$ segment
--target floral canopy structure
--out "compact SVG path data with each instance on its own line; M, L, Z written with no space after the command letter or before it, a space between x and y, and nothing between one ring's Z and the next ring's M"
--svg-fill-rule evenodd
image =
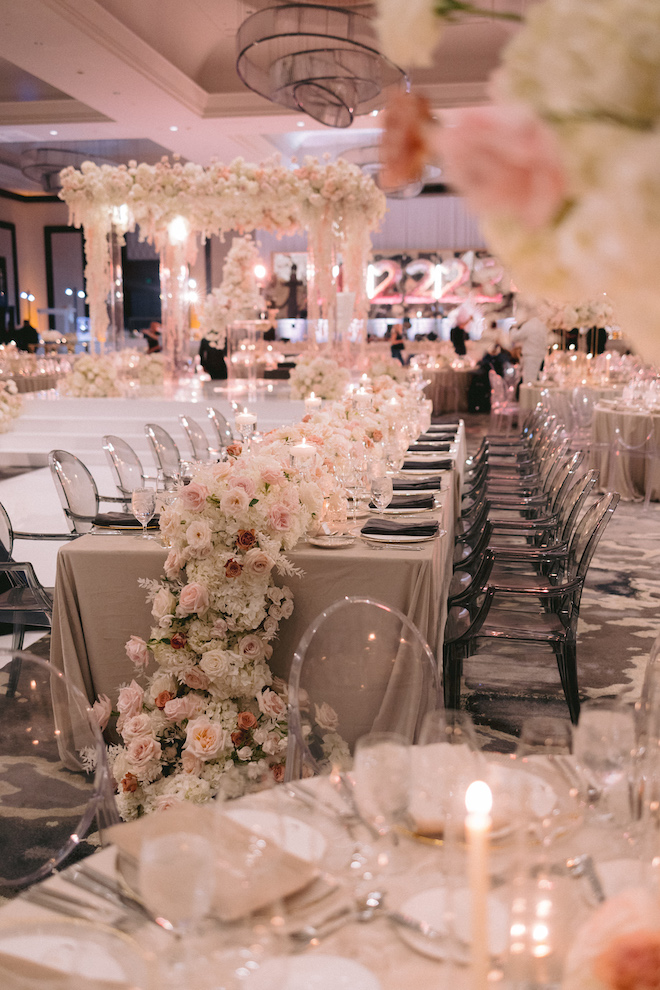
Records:
M183 367L188 340L187 311L188 265L195 260L198 241L233 230L244 232L259 229L284 234L305 228L309 237L308 291L310 319L334 318L334 281L332 270L338 250L344 259L344 285L355 297L354 315L362 320L366 315L366 269L371 244L370 231L376 228L385 212L385 196L359 168L341 159L329 164L307 157L299 167L289 169L274 159L254 166L237 157L229 166L214 161L208 166L165 159L155 165L133 163L113 166L84 162L80 170L71 167L63 170L60 196L69 206L69 222L84 229L91 334L103 345L108 338L108 326L121 326L120 314L112 314L121 295L115 286L121 281L120 250L125 232L139 228L141 238L152 243L160 255L163 345L171 372Z

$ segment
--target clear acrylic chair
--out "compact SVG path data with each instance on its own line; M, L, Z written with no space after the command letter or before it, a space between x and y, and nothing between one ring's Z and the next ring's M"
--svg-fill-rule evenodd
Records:
M458 607L449 609L443 654L443 681L446 707L459 707L463 660L476 654L478 641L517 643L522 645L526 655L531 649L548 647L556 661L571 720L577 724L580 707L577 670L577 628L582 590L593 555L619 500L618 493L607 493L590 507L577 525L567 551L543 550L546 567L543 575L511 574L505 578L491 579L473 588L470 596ZM488 657L489 664L497 664L497 654Z
M104 829L119 821L114 798L114 787L108 769L105 744L96 719L86 698L65 676L49 663L28 652L0 651L0 849L0 892L24 888L46 877L78 852L96 820L102 838ZM10 672L19 661L20 677L14 692L9 689ZM63 720L67 731L62 732Z
M146 424L145 429L158 470L164 482L178 480L182 472L182 462L179 450L171 435L163 428L156 424Z
M218 451L212 448L204 431L198 422L190 417L183 414L179 416L179 421L185 432L188 438L192 454L192 459L199 462L204 463L218 459Z
M51 450L48 456L50 469L61 504L71 532L80 535L91 532L93 528L133 528L140 529L140 525L133 515L128 512L99 512L99 507L101 502L121 503L125 508L129 504L125 496L100 496L92 474L79 458L69 452L62 450Z
M224 416L212 407L208 407L207 414L209 420L213 426L216 434L219 449L223 450L227 446L232 443L234 439L231 427Z
M103 448L106 453L109 465L114 476L116 485L123 497L130 498L132 492L137 488L146 487L148 482L157 482L156 477L147 475L135 450L125 440L113 435L106 435L103 439Z
M286 764L286 780L299 779L305 769L315 774L325 771L325 754L322 747L323 725L328 723L326 705L334 712L329 724L336 723L335 731L351 752L357 739L370 732L393 731L415 742L425 713L437 707L438 692L437 665L429 646L413 623L397 609L367 598L347 597L336 602L318 616L305 632L294 654L289 679L289 731Z

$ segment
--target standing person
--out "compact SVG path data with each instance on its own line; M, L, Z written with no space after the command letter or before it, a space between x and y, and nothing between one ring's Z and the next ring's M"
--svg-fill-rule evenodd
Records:
M391 350L391 355L393 359L397 360L404 366L403 354L404 344L403 324L398 323L393 325L390 336Z
M455 322L450 331L450 339L455 351L458 356L465 356L467 353L466 342L469 338L467 327L470 323L472 318L470 314L460 307L455 314Z
M200 362L205 372L214 380L224 380L228 377L225 357L227 353L226 347L220 349L212 346L206 338L202 338L200 342L199 352Z
M518 326L511 329L510 334L511 343L521 349L522 380L524 384L536 381L547 352L549 336L549 330L547 326L535 313L533 308L527 303L516 301L516 317Z

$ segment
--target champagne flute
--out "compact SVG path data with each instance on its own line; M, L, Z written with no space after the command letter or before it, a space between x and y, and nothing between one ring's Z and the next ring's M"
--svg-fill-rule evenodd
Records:
M133 514L143 527L142 538L147 539L152 539L147 532L147 527L148 523L155 514L155 491L150 488L137 488L132 492L131 499L131 503Z

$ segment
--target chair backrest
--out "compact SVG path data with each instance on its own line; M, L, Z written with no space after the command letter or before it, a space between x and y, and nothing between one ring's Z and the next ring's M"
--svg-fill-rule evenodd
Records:
M577 523L578 518L588 497L598 481L598 470L592 469L580 477L566 490L558 507L559 517L559 538L562 542L570 539Z
M574 532L569 549L569 567L567 576L569 580L575 577L585 577L596 549L606 527L619 501L620 497L618 493L606 493L599 498L587 511L577 525Z
M212 459L212 454L208 439L200 425L192 418L182 414L178 417L183 428L187 435L191 448L193 460L201 462L207 462Z
M98 512L99 498L95 481L86 466L74 455L66 451L57 449L49 452L48 459L51 472L70 531L81 534L91 531L94 518Z
M12 524L4 507L0 502L0 560L7 561L11 560L13 549L13 543L14 537Z
M219 446L223 449L234 441L233 434L230 426L225 417L213 407L208 407L207 412L208 417L216 432Z
M181 471L181 460L178 447L168 432L156 424L146 424L145 432L150 444L157 466L164 478L177 478Z
M0 668L5 672L19 665L16 689L10 693L7 678L0 680L0 878L0 890L25 887L49 875L83 843L96 817L100 831L119 821L107 761L105 744L97 721L86 698L64 675L49 663L29 653L2 650L0 654Z
M304 763L315 773L323 772L328 761L328 746L343 741L350 752L359 737L373 731L396 731L412 742L416 740L424 714L437 706L438 689L436 663L430 648L412 622L395 608L367 598L347 597L336 602L320 614L305 632L294 654L289 679L289 736L286 767L287 780L299 777ZM334 726L335 735L328 736L328 725Z
M103 446L118 489L122 495L129 495L137 488L145 487L146 483L144 470L138 455L130 445L122 439L113 435L106 435L103 439Z
M492 368L489 372L489 381L491 389L491 406L495 405L498 406L506 401L506 389L502 378Z

